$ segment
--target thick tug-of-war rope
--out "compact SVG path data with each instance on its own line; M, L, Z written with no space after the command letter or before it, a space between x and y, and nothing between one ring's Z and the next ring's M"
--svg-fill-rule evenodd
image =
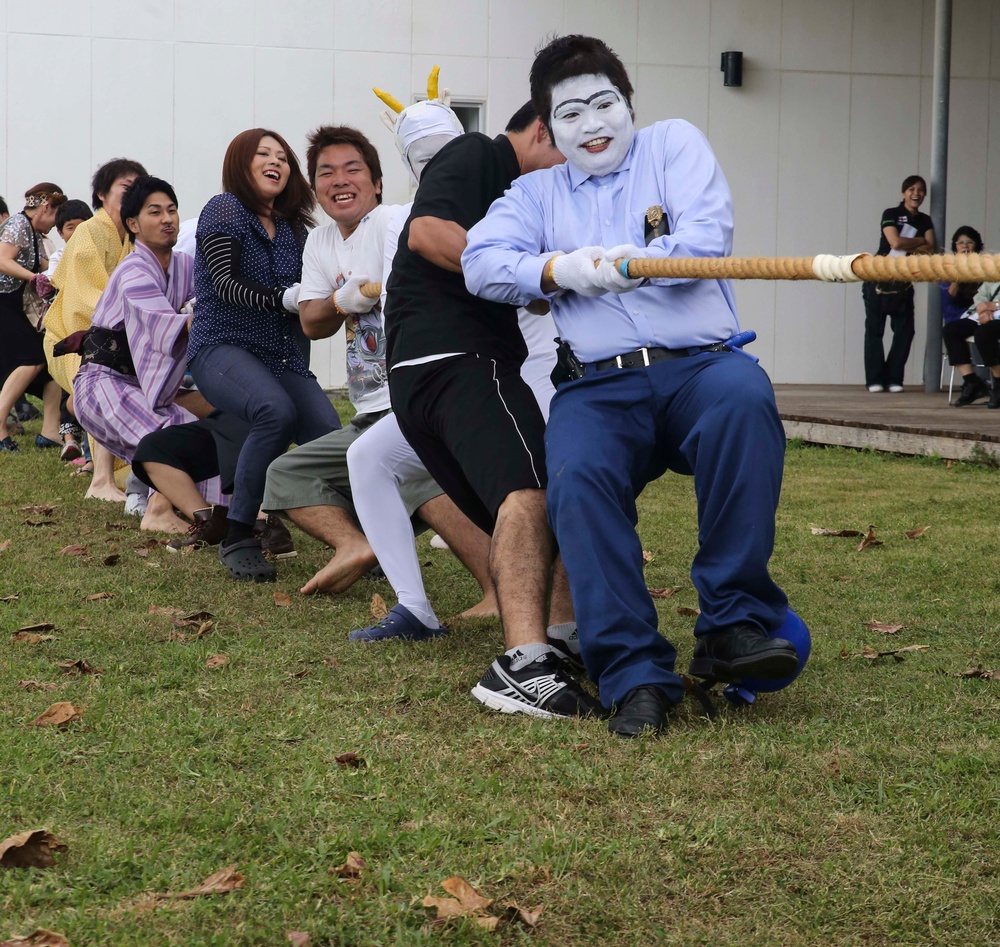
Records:
M617 261L618 269L627 264L627 275L632 278L689 278L712 279L817 280L832 282L928 282L943 281L976 282L1000 280L1000 254L952 254L897 256L876 256L863 253L844 256L822 254L814 257L694 258L677 259L659 258L637 258Z
M692 258L635 258L618 260L615 266L631 278L649 278L797 280L818 280L830 282L929 282L950 281L967 282L1000 281L1000 254L949 254L890 257L861 253L844 256L822 254L814 257ZM362 294L369 298L377 298L381 292L381 283L368 283L361 287Z

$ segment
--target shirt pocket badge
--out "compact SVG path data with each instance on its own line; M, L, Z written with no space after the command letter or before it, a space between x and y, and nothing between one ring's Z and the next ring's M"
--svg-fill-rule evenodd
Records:
M652 205L645 211L644 238L647 246L655 239L670 234L669 223L662 206L658 205Z

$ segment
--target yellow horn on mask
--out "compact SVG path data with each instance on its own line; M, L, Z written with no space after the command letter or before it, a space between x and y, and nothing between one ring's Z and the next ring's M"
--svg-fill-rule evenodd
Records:
M427 88L428 100L436 100L439 96L439 80L440 66L434 65L428 77Z
M388 93L373 86L373 91L379 99L383 101L390 109L397 113L401 113L405 107L394 97Z

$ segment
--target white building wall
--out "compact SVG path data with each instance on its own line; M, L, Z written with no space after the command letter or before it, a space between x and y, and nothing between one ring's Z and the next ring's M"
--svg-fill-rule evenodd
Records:
M277 128L304 159L306 133L321 122L347 122L365 130L382 152L387 201L407 200L408 183L370 89L375 84L407 102L424 90L427 73L435 62L456 98L485 101L486 130L494 135L528 95L527 75L534 48L550 33L576 31L600 35L624 58L636 86L637 125L672 116L686 118L707 132L735 193L737 255L795 255L875 249L880 210L896 202L904 175L930 172L934 0L533 0L45 0L0 0L0 188L10 204L37 180L54 179L76 198L89 196L89 176L101 162L119 154L134 157L177 187L183 217L193 216L219 187L223 152L235 133L257 125ZM955 0L948 232L967 222L982 232L989 248L1000 251L1000 1ZM757 282L736 284L742 324L760 336L753 349L776 382L861 384L863 316L859 287ZM314 367L327 385L343 384L343 341L339 339L314 346ZM718 59L729 48L744 52L743 88L724 89ZM926 290L919 290L917 333L906 381L921 381Z

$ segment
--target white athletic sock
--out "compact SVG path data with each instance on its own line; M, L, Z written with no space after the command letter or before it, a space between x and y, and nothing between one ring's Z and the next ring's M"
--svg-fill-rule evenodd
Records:
M548 626L547 635L550 639L561 641L572 654L579 655L580 651L577 629L577 622L571 621Z
M549 645L544 643L529 643L506 650L505 655L511 659L510 666L511 671L517 671L526 665L536 660L546 653L556 654L555 650Z

